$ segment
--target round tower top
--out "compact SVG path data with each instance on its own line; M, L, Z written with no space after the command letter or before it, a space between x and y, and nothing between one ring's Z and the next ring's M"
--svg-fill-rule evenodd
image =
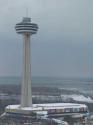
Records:
M15 28L17 33L22 34L28 34L29 35L36 34L38 29L38 25L34 23L31 23L31 18L27 17L26 18L25 16L21 22L16 24Z
M23 17L23 19L22 23L30 23L31 22L31 18L27 17Z

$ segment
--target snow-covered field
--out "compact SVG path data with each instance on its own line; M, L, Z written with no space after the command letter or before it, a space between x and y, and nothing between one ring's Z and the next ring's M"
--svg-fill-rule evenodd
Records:
M63 94L59 96L43 95L34 95L33 98L37 100L48 101L53 101L57 102L55 101L67 102L76 101L80 102L93 103L93 99L89 96L86 96L82 94L68 94L70 95L66 94Z
M71 95L61 95L61 98L66 99L70 99L68 98L75 100L73 101L85 102L89 103L93 103L93 99L91 97L82 95L73 94Z

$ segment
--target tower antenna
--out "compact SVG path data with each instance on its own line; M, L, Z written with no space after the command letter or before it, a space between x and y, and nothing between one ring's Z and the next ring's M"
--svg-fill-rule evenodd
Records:
M26 17L28 17L28 6L26 9Z

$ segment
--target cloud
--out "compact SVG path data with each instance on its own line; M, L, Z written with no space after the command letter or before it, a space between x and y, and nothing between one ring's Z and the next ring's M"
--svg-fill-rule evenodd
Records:
M93 48L92 40L93 42L93 18L92 14L93 10L92 4L93 6L93 1L91 0L76 0L78 1L72 0L2 0L4 1L0 1L0 35L0 66L1 68L0 75L17 75L21 74L22 70L21 65L22 67L22 40L20 36L19 38L15 31L15 24L21 21L23 16L26 16L26 10L28 7L28 15L32 18L32 22L36 22L39 26L39 30L37 34L32 37L32 75L57 76L92 76L93 72L92 63L93 65L92 55L93 51L92 46Z

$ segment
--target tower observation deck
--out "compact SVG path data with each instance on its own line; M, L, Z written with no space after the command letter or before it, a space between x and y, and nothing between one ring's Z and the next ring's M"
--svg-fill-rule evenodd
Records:
M23 59L24 57L23 61L24 59L23 64L23 78L21 90L21 107L31 107L32 105L32 99L31 84L31 72L30 57L30 36L37 33L38 27L38 25L33 23L31 23L31 18L25 17L24 17L22 21L22 22L16 24L15 28L17 33L20 34L22 34L24 39L22 40L24 41L23 46L24 46L23 49Z
M31 23L31 18L25 17L24 17L22 22L17 24L16 24L15 28L17 33L22 34L23 34L26 35L24 34L29 35L36 34L38 29L38 28L37 24Z

